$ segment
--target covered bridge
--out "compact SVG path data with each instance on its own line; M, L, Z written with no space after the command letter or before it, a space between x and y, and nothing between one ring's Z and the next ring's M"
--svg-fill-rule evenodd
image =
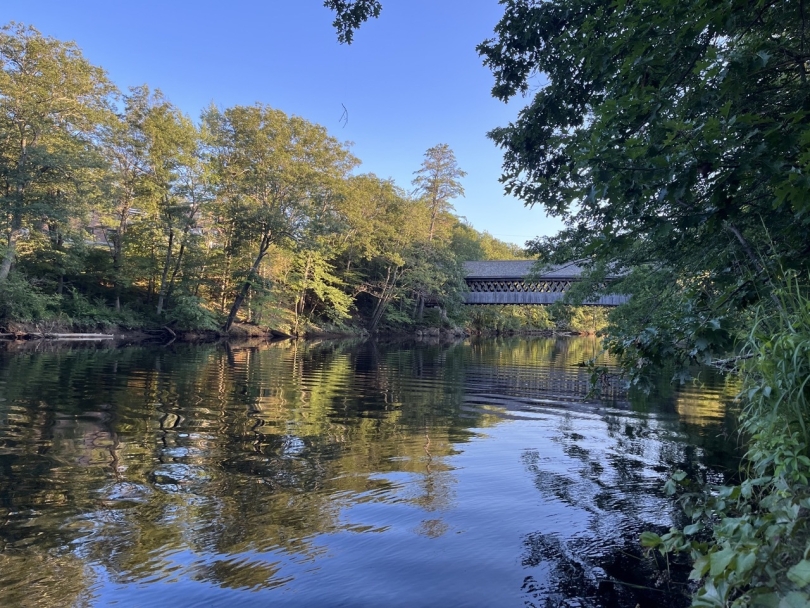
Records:
M518 260L516 261L483 261L465 262L465 280L469 290L465 295L465 303L469 305L502 304L545 305L551 304L561 299L570 286L581 279L583 268L574 262L550 267L540 275L531 275L535 260ZM586 303L587 305L606 306L617 306L629 300L627 295L607 295Z

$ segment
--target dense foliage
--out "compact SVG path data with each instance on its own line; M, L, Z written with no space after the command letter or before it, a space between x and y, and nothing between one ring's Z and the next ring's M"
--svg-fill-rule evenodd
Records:
M705 360L731 346L743 312L762 302L778 306L771 293L787 272L796 271L799 282L806 282L810 268L810 176L810 137L808 9L801 0L688 0L680 2L653 0L500 0L505 12L492 37L477 48L495 78L493 95L505 102L519 96L529 100L514 123L490 132L492 138L504 151L504 183L506 190L566 221L566 229L554 237L535 240L530 249L547 261L589 260L595 289L602 287L606 273L624 273L624 279L611 288L634 296L631 305L617 312L610 333L611 346L633 370L674 357L685 363ZM378 16L382 7L376 0L325 3L336 12L341 40L366 19Z
M662 536L647 532L642 537L642 544L665 555L678 552L689 552L695 565L690 577L702 583L693 599L693 606L717 608L728 606L807 606L810 602L810 449L810 299L794 281L787 288L775 291L781 307L772 312L759 307L753 328L745 343L744 405L741 424L750 440L744 463L744 477L738 485L720 486L704 485L682 471L676 472L666 487L668 493L677 494L690 523L682 529L674 529Z
M442 311L434 322L461 322L462 261L523 257L520 249L473 230L452 212L452 200L464 193L459 180L465 175L446 143L430 148L415 175L413 195L387 180L356 172L359 161L322 127L263 105L208 108L197 122L145 85L119 94L102 69L89 64L75 45L44 36L32 28L13 23L0 30L0 291L0 321L74 326L170 324L179 329L227 329L237 320L253 321L293 334L317 329L404 328L426 322L425 307Z
M614 289L635 295L632 305L617 315L611 333L611 346L634 368L672 354L690 362L728 347L741 310L771 299L772 285L791 269L805 282L810 265L808 232L810 136L807 72L810 55L806 9L801 1L688 0L683 2L592 0L555 1L505 0L505 15L495 30L498 36L478 48L496 78L493 94L504 100L538 89L514 123L490 133L505 152L503 180L507 190L565 220L567 227L559 236L534 242L533 249L543 257L589 259L596 284L606 271L629 273Z
M800 1L687 0L678 2L605 0L505 0L505 15L496 29L497 37L478 47L497 79L493 94L505 100L541 85L516 122L490 134L504 150L504 181L506 189L564 219L567 227L560 235L533 243L533 251L550 260L573 257L589 260L595 289L608 273L624 275L612 288L634 297L612 317L608 342L632 375L675 358L681 365L707 361L741 343L752 358L744 371L744 432L749 450L739 486L698 488L682 497L691 524L662 537L649 533L641 539L649 548L690 552L695 565L692 575L702 585L693 598L693 606L800 606L810 602L808 454L808 311L805 293L810 277L810 166L810 89L807 79L810 57L806 5ZM667 489L696 483L679 471Z

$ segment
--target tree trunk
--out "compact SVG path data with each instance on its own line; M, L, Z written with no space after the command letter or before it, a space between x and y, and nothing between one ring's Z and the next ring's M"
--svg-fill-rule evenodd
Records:
M235 299L223 328L225 332L229 331L248 293L255 275L272 241L271 235L265 235L262 239L258 253L245 281L239 291Z
M8 277L16 255L16 245L22 225L21 209L23 208L23 204L25 193L25 183L22 178L27 158L27 140L24 134L24 129L21 125L20 153L20 157L17 164L18 178L16 189L16 199L17 208L12 214L11 229L8 235L7 247L0 265L0 282L5 282ZM36 145L36 138L33 139L32 145Z
M373 314L369 330L373 333L379 324L385 311L393 296L394 288L398 279L401 275L397 270L389 267L384 285L379 297L378 301Z
M168 287L166 295L166 304L168 304L172 294L175 285L175 281L180 269L181 264L185 248L185 237L179 248L175 264L170 278Z
M416 321L420 323L423 319L424 311L424 306L425 302L423 294L421 292L417 294L416 315Z
M304 312L305 306L305 298L307 283L311 265L312 255L308 254L302 280L302 286L295 304L295 334L298 334L300 319Z
M53 225L48 225L48 229L53 247L55 251L64 252L62 235L57 226ZM59 276L57 286L57 295L61 297L63 293L64 283L64 279L66 272L60 255L60 260L57 264Z
M224 246L225 262L225 269L223 270L222 279L220 283L220 313L224 312L226 295L228 286L228 279L230 275L231 263L232 263L231 248L234 226L231 221Z
M14 222L12 225L12 229L9 234L6 249L2 261L0 264L0 282L6 281L10 272L16 253L17 232L14 228Z
M370 325L370 330L373 331L376 327L376 321L386 293L391 274L391 268L390 265L387 269L387 274L385 282L380 292L379 296L377 296L378 300L373 312Z
M123 263L123 246L127 224L127 219L129 211L129 204L127 203L120 212L118 228L112 241L113 249L113 265L114 281L115 303L115 311L120 312L121 308L122 276L121 278Z
M168 286L167 281L171 260L174 236L174 231L171 227L169 230L169 237L167 250L162 271L156 311L158 315L162 314L164 304L166 296L166 291Z

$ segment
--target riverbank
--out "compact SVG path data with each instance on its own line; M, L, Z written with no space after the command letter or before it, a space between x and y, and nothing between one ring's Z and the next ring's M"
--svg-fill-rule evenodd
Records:
M310 328L296 336L274 329L246 323L235 324L227 331L183 329L168 325L152 327L134 328L117 326L98 328L77 327L69 325L49 324L46 328L35 324L13 323L0 328L0 341L21 341L42 340L59 341L108 340L126 344L173 341L196 343L214 342L226 339L242 340L247 339L336 339L366 337L371 334L361 328L338 329ZM419 340L456 340L471 336L480 337L524 336L529 337L588 336L594 333L563 329L514 329L472 330L461 327L423 327L409 330L375 332L376 336L387 338L415 338Z

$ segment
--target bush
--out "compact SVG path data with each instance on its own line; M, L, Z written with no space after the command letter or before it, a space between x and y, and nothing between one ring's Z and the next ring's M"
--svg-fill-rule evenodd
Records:
M62 305L61 310L68 317L72 324L85 327L107 326L117 324L119 320L114 310L101 298L96 298L92 301L87 297L74 288L70 288L66 296L61 298Z
M693 607L758 606L789 607L810 605L810 444L808 437L810 407L810 300L794 281L788 289L776 295L781 303L775 312L767 313L761 308L746 341L745 354L749 358L743 370L744 389L740 397L744 402L741 425L748 441L743 480L739 485L718 487L698 487L681 472L677 472L665 487L669 494L681 493L680 500L692 523L681 530L674 529L664 536L644 533L641 544L664 553L688 551L695 562L691 578L703 584L693 598Z
M11 274L4 282L0 283L0 320L5 321L28 322L36 322L52 317L59 301L58 296L44 294L31 285L25 278L16 274Z
M167 315L167 320L183 330L209 330L213 331L218 329L219 325L215 314L203 306L201 299L197 297L188 295L179 295L173 299L173 304Z

